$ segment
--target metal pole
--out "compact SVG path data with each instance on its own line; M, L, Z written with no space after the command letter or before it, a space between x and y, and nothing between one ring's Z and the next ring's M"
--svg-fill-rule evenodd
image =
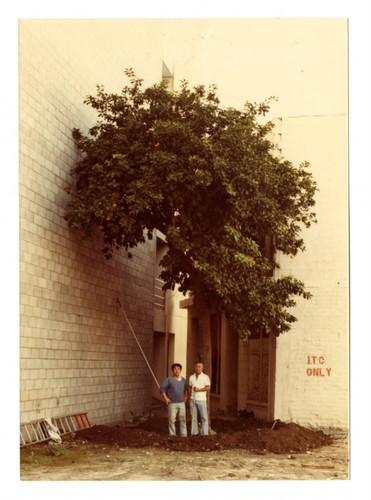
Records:
M149 363L141 346L137 337L136 337L135 333L127 316L121 304L119 299L117 297L117 302L120 308L120 309L124 316L135 339L140 350L151 373L156 383L158 388L160 388L160 385L156 378L156 377Z
M192 387L193 391L193 405L192 412L191 429L191 434L192 436L193 424L196 404L195 403L195 395L194 386ZM198 425L196 421L196 430Z

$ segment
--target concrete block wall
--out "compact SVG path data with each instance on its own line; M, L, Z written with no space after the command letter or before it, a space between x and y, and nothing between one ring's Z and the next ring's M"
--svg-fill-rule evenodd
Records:
M56 417L87 411L92 423L109 423L147 411L150 403L151 376L126 322L115 301L119 298L150 362L152 354L153 297L155 264L155 245L150 241L134 250L132 261L122 252L107 262L100 252L102 243L98 234L89 242L81 243L79 235L69 229L63 218L67 196L63 189L70 180L69 172L78 156L71 137L72 128L77 127L85 131L95 123L96 115L82 103L87 95L94 92L96 83L105 83L107 90L118 91L123 87L123 68L132 66L133 57L127 45L113 49L107 26L94 21L51 21L21 20L19 24L19 118L20 168L19 172L20 224L20 423L46 417ZM161 59L152 61L159 73L149 64L148 74L159 80L161 76Z
M182 365L183 375L187 373L188 368L187 363L187 310L180 308L180 302L185 298L183 294L176 289L173 291L171 290L166 292L166 326L167 332L174 334L174 362L180 363Z
M307 289L314 295L310 301L299 299L293 312L298 319L291 331L277 338L276 360L275 418L307 425L348 428L349 337L348 322L348 219L347 116L343 114L286 118L277 121L276 132L284 157L297 164L305 160L311 163L310 168L318 185L315 209L319 223L302 232L307 250L293 258L280 255L276 256L281 267L280 274L292 274L305 282Z

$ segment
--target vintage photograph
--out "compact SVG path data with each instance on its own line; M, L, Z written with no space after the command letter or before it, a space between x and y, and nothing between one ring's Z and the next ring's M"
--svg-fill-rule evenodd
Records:
M346 17L212 18L19 19L19 377L20 481L224 481L349 480L349 308L348 21Z

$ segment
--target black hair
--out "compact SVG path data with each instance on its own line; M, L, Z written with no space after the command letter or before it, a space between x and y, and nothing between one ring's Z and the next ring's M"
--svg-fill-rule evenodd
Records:
M174 363L173 365L172 363L171 370L173 371L175 367L179 367L181 371L182 369L182 365L178 363Z

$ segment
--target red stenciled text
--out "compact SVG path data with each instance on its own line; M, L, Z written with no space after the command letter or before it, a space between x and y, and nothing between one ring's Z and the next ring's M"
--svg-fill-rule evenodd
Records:
M317 356L309 355L307 358L307 364L310 365L318 365L312 367L308 367L306 371L307 376L323 377L330 376L331 372L331 368L330 368L323 366L325 364L325 360L324 356Z

